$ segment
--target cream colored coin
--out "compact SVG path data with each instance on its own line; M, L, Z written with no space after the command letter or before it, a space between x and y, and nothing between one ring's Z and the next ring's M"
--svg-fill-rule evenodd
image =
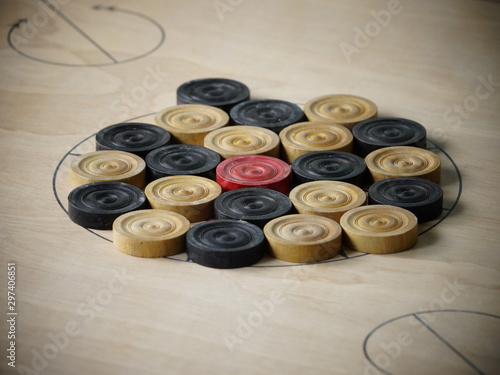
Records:
M336 181L322 181L324 180L304 183L297 186L290 193L289 197L298 213L305 214L310 214L323 216L339 222L341 216L346 212L354 208L364 205L366 201L366 193L360 188L355 185L348 183Z
M211 149L219 154L226 159L234 156L249 155L265 155L275 157L279 157L279 151L280 143L279 136L273 131L255 126L248 126L243 125L239 126L230 126L210 132L205 138L204 146Z
M352 152L353 148L353 136L349 129L344 126L329 123L319 122L301 122L289 126L282 130L279 134L282 146L282 159L290 163L298 157L306 153L314 151L339 151Z
M165 109L157 114L155 118L156 123L170 132L174 139L177 143L198 145L203 146L205 137L209 132L227 125L229 121L229 117L226 112L218 108L206 105L196 104L185 104L170 107Z
M338 223L328 218L314 215L297 214L279 217L272 220L266 224L263 230L267 240L270 253L275 257L288 262L301 263L306 263L317 262L329 259L338 254L341 249L342 230Z
M355 124L360 122L377 116L378 109L376 105L371 101L365 98L359 96L338 94L339 95L327 95L314 98L307 102L304 107L304 112L309 121L326 121L331 122L345 126L351 130Z
M149 257L147 258L170 256L183 252L185 249L185 235L190 227L189 221L181 215L176 213L157 209L133 211L120 216L113 222L113 243L120 251L126 254L139 257Z
M340 223L344 232L344 244L351 249L361 252L377 254L382 254L393 253L407 250L417 242L418 234L418 225L416 216L408 210L394 206L380 205L371 205L353 209L344 214L340 219Z
M197 222L212 219L214 213L213 208L214 200L221 194L222 190L219 184L207 178L195 176L178 175L180 176L171 176L158 179L146 185L145 194L152 208L162 209L178 213L184 216L191 222Z
M146 165L143 159L131 153L121 151L107 150L102 150L80 155L73 160L70 166L70 177L73 188L89 183L105 181L113 181L126 182L139 188L143 189L145 185L145 169Z
M395 177L417 177L424 178L439 184L441 177L441 163L439 157L431 151L415 147L407 146L385 147L374 151L367 155L365 159L366 164L375 182L386 178Z

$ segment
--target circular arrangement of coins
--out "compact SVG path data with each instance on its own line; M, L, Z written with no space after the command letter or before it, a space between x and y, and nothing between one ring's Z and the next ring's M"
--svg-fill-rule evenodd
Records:
M267 254L285 262L306 263L325 261L336 256L343 248L366 253L385 254L408 250L418 241L418 223L436 219L442 214L443 192L440 186L441 166L439 156L426 149L426 128L417 122L406 118L379 117L376 104L360 96L340 94L320 96L309 100L302 109L294 103L276 99L251 99L248 87L241 82L220 78L206 78L186 82L177 89L177 104L158 112L154 124L134 122L111 125L96 133L96 151L74 157L70 167L70 178L73 189L68 197L68 215L72 221L86 228L112 230L114 246L123 253L139 257L164 257L186 252L189 260L207 267L232 268L251 266Z

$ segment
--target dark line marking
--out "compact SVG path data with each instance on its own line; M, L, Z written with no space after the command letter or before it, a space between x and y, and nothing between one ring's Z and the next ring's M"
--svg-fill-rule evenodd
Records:
M340 258L336 258L318 262L308 263L285 264L273 265L262 265L256 264L251 266L251 267L262 268L270 268L289 267L304 266L315 265L331 263L357 258L369 255L368 253L363 253L361 254L360 254L348 257L348 256Z
M188 259L181 259L175 258L168 256L167 256L164 258L171 260L173 260L179 262L187 262L185 263L192 262Z
M113 242L112 240L105 237L97 233L93 230L88 228L84 228L84 229L93 234L107 241L112 243Z
M56 200L58 204L65 213L65 214L69 216L66 208L61 201L58 194L56 185L57 177L59 171L62 165L68 156L73 155L71 156L81 155L71 152L77 148L85 142L95 136L98 132L95 132L78 143L67 152L62 158L57 165L52 178L52 189ZM109 242L113 241L105 237L91 229L82 227L82 228L95 235ZM133 121L139 118L148 116L156 114L156 112L155 112L135 117L123 122L128 122Z
M27 18L23 18L19 20L14 24L10 26L13 28L16 28L21 27L19 26L23 23L27 23L28 21L28 19Z
M161 35L160 40L156 46L155 46L149 51L141 55L121 61L119 62L121 63L133 61L146 56L152 53L158 49L163 43L165 39L165 32L161 24L152 18L137 12L128 10L122 8L114 7L104 7L103 9L110 11L115 11L124 13L136 16L150 22L159 29ZM101 8L95 8L94 9L98 10ZM137 117L142 117L141 115Z
M68 155L75 156L80 156L82 155L78 153L74 153L70 152L69 154L68 152Z
M70 154L71 156L71 152L89 139L93 137L97 133L94 133L81 141L76 145L69 151L64 155L57 165L53 175L52 182L52 186L55 197L57 202L66 214L68 214L68 212L62 203L57 192L56 181L58 172L61 166L65 160Z
M443 206L442 210L446 211L450 211L452 209L450 208L444 208Z
M426 328L436 337L451 350L465 362L473 369L479 374L484 375L486 374L480 370L477 366L466 357L457 349L453 346L433 329L422 320L417 314L413 314L414 317Z
M260 264L262 265L256 264L255 264L250 267L261 268L273 268L288 267L292 267L323 264L330 263L332 263L345 260L348 259L352 259L357 258L368 255L370 255L366 253L356 255L352 256L348 256L340 258L335 258L323 261L310 263L296 263L286 264L270 265ZM168 259L178 261L187 261L191 262L189 259L187 260L177 258L173 257L165 257ZM340 252L339 255L341 255Z
M24 18L16 22L9 30L7 36L7 40L10 47L19 54L31 60L39 62L58 66L75 67L97 67L114 65L118 63L124 63L131 62L149 55L158 50L165 40L165 32L162 26L154 19L136 12L115 7L106 7L94 6L93 9L98 10L102 9L110 11L115 11L133 15L149 22L158 28L160 32L160 41L150 50L142 54L126 59L118 61L114 61L107 63L85 64L79 64L63 63L55 61L47 60L32 56L22 51L16 47L12 41L12 32L24 22L28 22L27 18Z
M104 54L115 63L119 62L106 50L78 26L72 21L63 13L58 9L54 7L51 3L46 0L41 1L46 5L53 11L81 35L90 42Z
M339 255L343 256L344 258L348 259L350 258L345 252L342 248L339 253Z
M68 152L64 156L59 162L56 167L52 180L52 188L57 202L61 208L65 213L69 217L68 211L61 201L57 192L56 182L57 178L57 174L62 164L69 155L81 155L79 154L72 154L71 151L75 149L89 139L93 137L97 133L94 133L83 140L76 145ZM113 242L112 241L88 228L82 228L93 234L109 242Z
M398 316L390 319L380 324L375 327L368 333L363 342L363 351L364 355L368 362L380 372L386 375L395 375L379 367L370 356L368 353L367 346L369 340L373 334L381 328L395 321L409 317L415 315L414 313L410 313L404 315ZM441 313L441 312L448 313L465 313L486 316L498 319L500 319L500 316L488 313L481 312L469 310L467 310L441 309L443 310L431 310L423 311L416 313L416 314L420 314Z
M446 156L452 164L456 172L458 178L459 184L457 196L451 208L447 211L445 215L430 227L419 233L419 236L429 231L439 224L449 216L453 211L457 205L460 199L462 192L463 187L461 174L456 164L452 158L440 146L429 140L427 141L430 142Z

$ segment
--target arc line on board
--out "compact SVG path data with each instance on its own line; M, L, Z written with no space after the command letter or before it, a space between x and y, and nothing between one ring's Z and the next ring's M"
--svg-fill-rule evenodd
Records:
M69 25L76 31L91 43L105 55L111 60L115 63L119 62L106 50L92 38L86 33L77 25L58 9L54 7L51 3L45 0L42 0L44 4L57 14L57 15Z
M485 375L485 373L480 370L475 364L466 357L446 340L433 329L428 325L419 317L418 318L418 314L413 314L414 317L430 332L444 344L473 369L479 374L481 375Z
M134 61L149 55L158 50L165 40L165 32L161 24L152 18L137 12L115 7L92 6L92 9L97 10L105 10L114 12L118 12L135 16L149 22L159 30L160 34L160 38L157 44L149 50L139 55L121 60L116 59L108 52L87 35L88 36L83 35L83 31L67 17L52 7L50 9L63 17L66 17L66 21L75 26L81 31L78 31L104 53L110 61L103 63L92 63L82 64L68 63L48 60L33 56L23 51L16 46L12 39L12 36L15 30L20 28L20 24L28 22L28 18L22 18L12 25L7 34L7 41L10 47L19 54L31 60L39 62L58 66L81 67L94 67L107 66ZM47 3L47 7L51 6Z
M463 187L461 174L458 167L453 159L449 155L445 150L432 141L428 140L430 142L446 156L453 166L457 175L458 181L458 189L457 196L451 207L444 211L447 211L445 215L435 223L433 225L419 233L419 236L426 233L432 229L444 220L451 214L458 204L461 196Z
M500 320L500 316L494 314L470 310L456 309L441 309L439 310L430 310L413 313L406 314L394 317L387 320L379 324L370 331L365 338L362 346L364 355L368 362L381 373L387 375L396 375L379 366L371 356L368 349L368 344L374 333L386 326L394 322L405 318L414 317L420 321L422 321L415 316L418 315L441 313L460 313L476 315L482 316L489 317Z

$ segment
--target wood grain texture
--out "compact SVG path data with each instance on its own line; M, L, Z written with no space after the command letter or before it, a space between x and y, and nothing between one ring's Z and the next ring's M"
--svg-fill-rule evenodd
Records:
M407 146L395 146L391 147L387 147L373 151L365 157L365 162L374 182L387 178L396 177L418 177L426 179L439 184L441 180L441 162L439 156L431 151L415 147Z
M185 104L170 107L163 110L158 113L155 118L156 124L164 128L171 134L177 143L188 144L203 146L205 136L212 131L227 125L229 121L229 117L227 113L218 108L210 106L197 104Z
M279 157L280 153L280 140L277 134L270 130L254 126L235 125L212 131L205 137L204 146L216 152L225 159L237 156L252 155L264 155L274 157Z
M6 263L17 262L17 369L6 365L7 322L0 323L1 374L19 374L21 365L33 371L34 351L43 355L44 349L52 359L36 362L39 375L138 374L318 374L379 374L364 354L363 341L373 331L365 352L392 374L463 374L478 373L412 315L374 329L396 317L431 310L471 310L500 316L499 293L500 267L498 253L500 208L497 202L500 180L498 119L500 115L500 6L496 2L467 0L401 1L392 14L386 0L363 1L291 0L219 1L230 7L218 12L212 0L95 2L88 0L59 2L61 12L112 56L123 63L116 63L58 15L48 16L45 27L32 16L45 10L39 1L1 1L0 132L0 257L1 261L0 300L6 314ZM252 98L278 98L303 106L311 98L334 93L354 94L376 102L380 115L413 119L426 127L428 138L447 152L461 172L463 191L457 206L443 222L421 236L411 250L380 256L344 251L326 263L286 267L278 260L266 256L256 267L218 271L187 262L163 258L143 259L120 253L112 243L72 223L55 198L52 182L63 205L71 187L68 168L75 155L64 157L75 145L74 154L94 151L93 134L108 125L132 119L153 124L156 112L176 104L176 88L186 81L203 77L228 77L248 84ZM443 313L418 316L484 373L496 373L500 366L497 353L498 323L493 321ZM434 149L441 159L445 209L452 209L460 185L453 166L439 149ZM25 18L36 30L22 23L10 33L17 33L19 49L40 59L51 59L67 63L108 65L76 67L43 63L12 50L6 38L12 25ZM53 354L51 337L62 337L68 326L70 335L64 348ZM148 17L91 7L104 3ZM162 26L165 38L157 49L139 58L161 42L161 32L148 18ZM396 342L402 351L392 358L383 348L396 348ZM387 19L382 27L373 14ZM111 233L101 231L97 233L110 240ZM421 232L432 225L418 227Z
M214 200L221 194L222 190L219 184L207 178L196 176L179 175L181 176L174 176L164 177L153 181L146 186L145 193L152 208L165 210L181 214L193 223L212 219L214 215Z
M314 151L343 151L352 153L353 147L353 135L348 129L340 125L310 121L298 123L288 126L279 133L282 149L281 156L283 160L292 163L298 157L306 153Z
M143 210L133 211L122 215L115 220L113 224L113 244L123 253L137 257L154 258L175 255L185 250L185 235L190 227L189 221L182 215L164 210L156 209Z
M325 217L305 214L296 214L294 215L286 215L272 220L265 225L263 230L268 243L268 248L271 255L286 262L299 263L313 263L323 261L331 258L338 254L341 248L342 236L342 230L339 224L331 219Z
M145 171L146 165L144 160L138 156L127 152L103 150L85 154L79 156L71 163L70 176L71 182L73 187L77 187L88 183L106 181L115 181L128 183L137 187L143 189L145 185Z
M340 219L340 223L342 227L344 235L344 243L353 250L374 254L388 254L407 250L417 242L418 236L418 222L416 216L407 210L395 206L379 205L359 207L346 212Z
M327 121L335 124L339 124L351 129L360 122L377 116L378 112L376 104L369 99L353 95L337 94L331 94L313 98L304 104L304 111L309 121Z
M367 195L362 189L355 185L337 181L315 181L301 184L290 191L290 199L298 213L324 216L333 220L339 222L342 215L348 211L366 204Z

